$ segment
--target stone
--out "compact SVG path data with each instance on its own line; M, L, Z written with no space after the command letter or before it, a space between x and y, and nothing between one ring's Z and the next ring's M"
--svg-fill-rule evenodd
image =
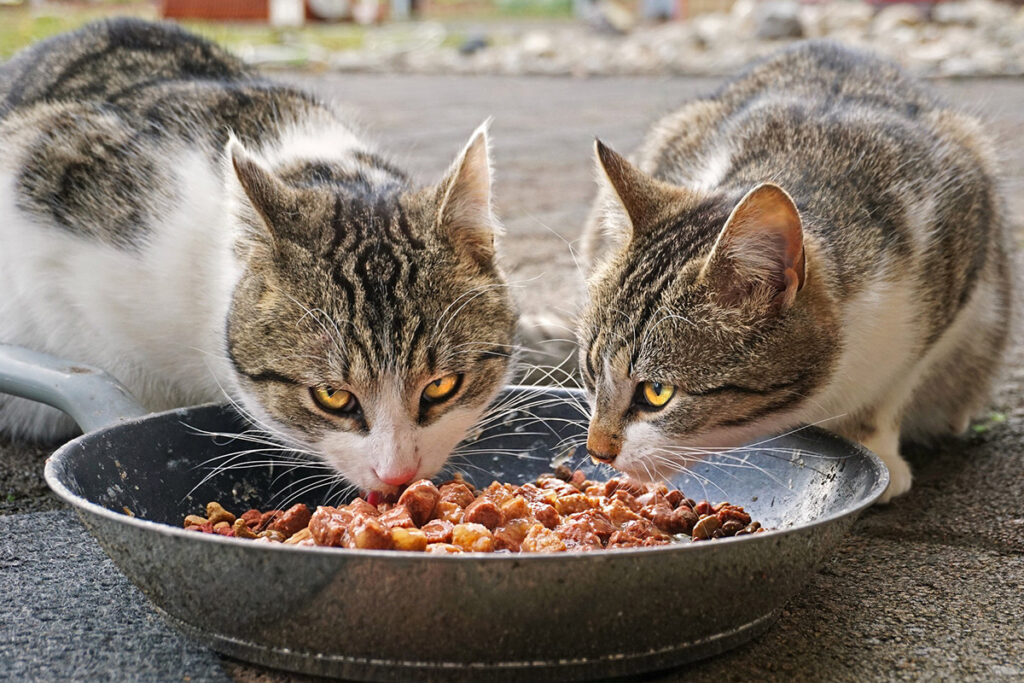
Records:
M540 31L533 31L526 34L520 42L520 47L525 54L532 57L546 57L553 56L555 52L555 44L550 34Z
M459 53L465 55L470 55L486 48L490 45L490 40L484 35L471 35L464 40L458 49Z
M775 0L758 5L753 13L754 27L754 35L761 40L801 39L804 35L804 29L800 17L800 9L798 4L790 0Z
M899 27L918 26L924 22L925 16L922 9L915 5L903 3L889 5L884 8L875 16L872 29L876 35L888 35Z

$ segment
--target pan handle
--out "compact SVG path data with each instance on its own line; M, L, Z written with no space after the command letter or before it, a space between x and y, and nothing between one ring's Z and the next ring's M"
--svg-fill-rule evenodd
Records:
M147 412L116 379L100 369L72 362L14 345L0 344L0 393L5 393L43 403L58 409L71 416L85 433L114 424L124 419L145 415Z

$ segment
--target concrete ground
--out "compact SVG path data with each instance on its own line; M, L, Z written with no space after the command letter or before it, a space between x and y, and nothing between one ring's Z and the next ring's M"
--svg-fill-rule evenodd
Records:
M890 506L869 511L805 590L793 599L776 625L756 642L707 662L642 680L1024 680L1024 391L1024 346L1015 344L990 415L975 425L970 437L910 451L916 479L913 491ZM493 114L498 205L508 230L503 249L526 313L572 305L580 285L569 246L577 236L593 192L590 150L595 134L623 152L635 147L649 122L685 99L715 86L713 80L644 78L580 80L534 78L289 75L279 76L350 104L371 132L424 181L438 177L477 124ZM99 678L153 680L288 680L292 677L216 657L170 632L106 559L42 482L42 463L49 449L0 442L0 679ZM1012 214L1019 217L1024 206L1024 80L974 80L936 84L952 100L974 108L989 120L1005 159Z

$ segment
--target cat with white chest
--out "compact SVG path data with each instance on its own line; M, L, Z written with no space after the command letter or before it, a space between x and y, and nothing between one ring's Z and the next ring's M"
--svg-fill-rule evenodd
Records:
M730 446L813 422L865 444L884 460L892 476L884 501L911 488L911 471L900 454L900 441L961 433L986 401L1006 343L1011 292L1006 218L992 143L977 120L947 105L891 63L829 43L805 43L755 64L713 96L688 103L656 124L636 156L635 166L599 142L596 151L602 189L583 240L590 266L587 301L579 319L580 367L593 406L587 445L592 456L638 475L675 471L695 449Z
M486 130L477 131L438 185L420 189L353 131L334 107L306 93L261 79L224 50L172 26L117 19L38 43L0 68L0 340L101 367L117 378L151 411L231 397L272 439L319 456L356 486L381 492L435 473L493 399L509 373L516 314L502 273L495 261L490 165ZM0 395L0 431L10 436L51 439L72 434L75 426L55 409Z

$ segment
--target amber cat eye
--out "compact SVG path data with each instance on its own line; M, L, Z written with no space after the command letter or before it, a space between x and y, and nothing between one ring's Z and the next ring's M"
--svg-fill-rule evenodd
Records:
M434 380L425 387L422 393L423 400L433 403L439 402L448 398L454 394L460 386L462 378L462 374L449 374Z
M311 394L318 405L323 409L329 412L338 413L350 413L355 411L358 407L358 402L352 393L344 390L335 390L329 387L321 386L311 388Z
M657 382L644 382L639 385L637 395L637 403L643 407L658 409L664 407L673 396L675 392L675 386L664 384Z

